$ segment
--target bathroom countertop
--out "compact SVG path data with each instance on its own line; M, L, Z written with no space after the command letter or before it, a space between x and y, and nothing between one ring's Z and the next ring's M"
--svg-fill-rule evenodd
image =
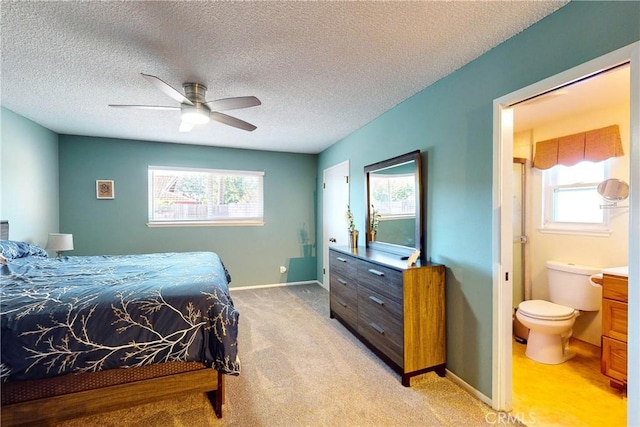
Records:
M628 277L628 266L622 266L620 267L616 267L602 269L602 273L605 274L613 275L617 276Z

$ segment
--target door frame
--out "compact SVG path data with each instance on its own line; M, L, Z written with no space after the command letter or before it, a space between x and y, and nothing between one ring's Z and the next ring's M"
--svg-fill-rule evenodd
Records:
M629 425L640 425L640 415L630 410L630 402L637 403L640 398L640 298L640 42L636 42L494 100L493 151L493 199L492 244L493 272L493 326L492 407L497 410L510 411L512 402L512 283L509 279L512 273L512 247L513 235L511 224L513 180L511 174L513 151L513 110L510 106L522 101L621 64L629 63L631 76L630 125L630 160L629 235L629 290L628 357L627 416Z

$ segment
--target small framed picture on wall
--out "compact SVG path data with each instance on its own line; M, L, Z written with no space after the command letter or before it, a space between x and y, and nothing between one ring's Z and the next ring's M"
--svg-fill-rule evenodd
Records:
M96 195L97 199L115 199L114 181L112 180L96 180Z

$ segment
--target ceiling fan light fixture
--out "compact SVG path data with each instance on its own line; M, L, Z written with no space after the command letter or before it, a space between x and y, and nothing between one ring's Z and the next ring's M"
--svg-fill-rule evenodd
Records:
M193 125L202 124L209 122L210 118L210 112L208 108L200 103L195 103L195 105L182 104L181 111L181 116L183 121Z
M141 73L143 77L167 95L180 103L180 107L145 105L122 105L110 104L109 107L163 110L181 110L181 121L179 132L189 132L196 125L205 124L212 120L246 131L255 131L256 126L234 117L222 113L219 111L247 108L261 105L260 100L254 96L247 96L227 98L210 101L206 101L206 95L207 87L198 83L187 83L183 84L184 95L156 76Z

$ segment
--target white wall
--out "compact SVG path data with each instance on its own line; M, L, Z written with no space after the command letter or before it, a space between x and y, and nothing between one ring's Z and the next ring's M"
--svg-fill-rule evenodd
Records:
M628 265L628 209L610 209L610 226L611 234L607 236L596 236L544 233L540 231L542 220L542 171L530 168L531 174L529 178L530 210L531 217L529 234L530 240L530 284L532 299L548 299L548 290L545 264L547 260L553 260L597 267L607 267ZM619 125L625 156L608 160L610 167L609 177L616 178L629 182L629 143L630 115L628 103L566 118L537 127L531 131L532 142L535 142L603 127L615 124ZM600 347L601 327L601 312L585 312L576 321L574 328L574 337L584 340Z
M58 135L51 131L5 108L1 108L0 171L0 219L9 221L10 239L32 242L44 247L47 242L48 232L59 232L58 147Z

